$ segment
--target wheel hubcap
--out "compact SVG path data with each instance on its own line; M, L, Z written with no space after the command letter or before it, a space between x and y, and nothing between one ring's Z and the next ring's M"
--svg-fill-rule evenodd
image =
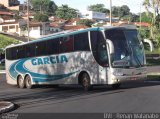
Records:
M88 82L86 75L83 80L83 83L84 87L88 87L89 80Z

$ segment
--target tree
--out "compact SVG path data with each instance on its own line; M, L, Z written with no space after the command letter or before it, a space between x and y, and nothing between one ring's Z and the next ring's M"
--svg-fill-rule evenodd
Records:
M153 14L150 12L148 12L148 16L144 11L142 14L141 12L141 21L144 22L151 23L152 21Z
M19 42L19 41L13 38L5 36L5 35L0 34L0 49L3 49L7 46L13 44L18 44ZM3 50L3 52L2 52L2 50L1 51L0 53L2 53L3 53L5 51Z
M53 2L55 1L50 1L48 5L47 12L49 16L54 15L55 15L55 11L57 10L57 5Z
M135 14L131 13L130 17L130 21L133 22L139 22L140 20L140 16Z
M130 10L128 6L126 5L124 5L120 7L114 6L112 8L112 12L113 16L118 17L121 19L123 17L127 15L130 15Z
M75 9L68 7L68 5L63 5L59 7L58 8L56 11L56 16L59 18L65 19L66 20L77 17L78 11Z
M119 16L120 18L126 15L129 15L130 14L130 10L128 6L127 5L123 5L123 7L122 5L120 9Z
M38 13L36 15L35 13L34 20L34 21L41 22L48 22L49 20L48 16L46 14Z
M57 8L57 6L53 1L49 0L31 0L31 3L35 11L39 11L40 13L50 15L54 15Z
M112 9L112 15L115 17L119 17L120 9L122 7L113 6Z
M153 14L151 21L152 20L151 22L150 35L152 39L156 39L156 37L158 30L156 26L156 15L159 15L160 1L158 0L144 0L143 4L145 7L147 12L147 16L149 12L152 12Z
M104 13L109 14L110 11L108 9L104 8L104 4L94 4L96 5L92 5L88 6L88 10L91 11L100 12Z
M81 19L76 23L80 25L84 25L90 27L91 27L94 22L94 21L87 19Z

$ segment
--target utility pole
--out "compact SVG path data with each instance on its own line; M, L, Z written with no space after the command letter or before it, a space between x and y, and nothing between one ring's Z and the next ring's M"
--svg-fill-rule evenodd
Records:
M141 31L141 27L142 19L141 8L141 3L140 6L140 29Z
M110 24L112 27L112 0L110 0Z
M27 0L27 26L28 38L28 43L30 41L29 34L29 0Z

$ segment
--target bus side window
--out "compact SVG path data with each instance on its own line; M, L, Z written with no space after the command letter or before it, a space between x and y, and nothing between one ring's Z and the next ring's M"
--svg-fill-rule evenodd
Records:
M71 34L71 36L63 37L60 39L60 53L71 52L73 51L73 46L74 38Z
M13 60L17 59L17 48L11 48L11 59Z
M98 65L104 66L108 66L109 64L108 58L108 54L106 45L105 40L101 32L97 31L91 31L91 42L92 50L95 60L100 64Z
M74 51L90 51L89 44L88 36L88 32L84 32L86 33L82 33L74 35Z
M47 41L47 43L46 47L47 45L46 50L46 54L50 55L53 54L58 54L59 52L59 38L55 38L57 39L52 39Z
M26 47L26 57L34 57L35 55L35 50L36 46L35 48L35 43L31 43L33 44L27 44Z
M6 59L11 60L11 48L7 48L9 49L6 49Z
M17 59L21 58L25 58L25 46L21 46L17 47Z
M39 56L46 55L46 41L44 41L36 43L36 56Z

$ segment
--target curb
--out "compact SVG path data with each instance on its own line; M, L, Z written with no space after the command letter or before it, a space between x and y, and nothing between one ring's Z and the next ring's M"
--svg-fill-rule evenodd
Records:
M155 72L151 73L146 74L148 75L160 75L160 73L158 72Z
M0 101L0 114L5 113L13 109L15 108L13 107L15 107L13 103L5 101Z

